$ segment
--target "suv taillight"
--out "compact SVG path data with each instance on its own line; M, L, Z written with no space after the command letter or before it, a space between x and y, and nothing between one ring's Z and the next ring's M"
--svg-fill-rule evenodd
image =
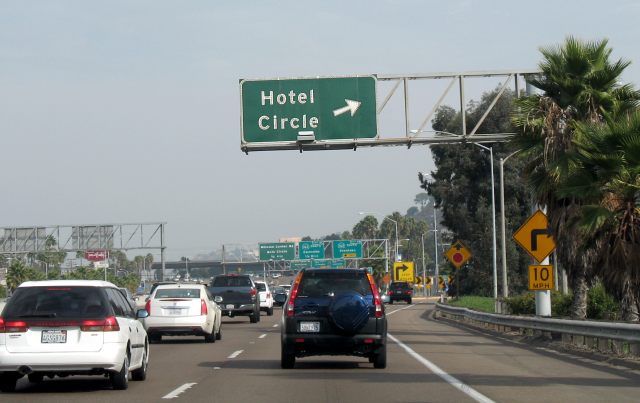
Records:
M375 318L382 318L384 314L383 305L372 275L367 272L367 278L368 278L373 298L375 309Z
M105 319L101 320L83 320L80 326L81 331L93 332L100 331L108 332L109 331L119 331L120 329L117 320L115 316L110 316Z
M208 314L208 310L207 305L204 299L201 299L201 314L199 315L206 315Z
M412 290L407 290L406 293L407 295L411 295L412 294Z
M0 333L19 333L26 332L28 328L27 323L23 321L6 321L0 317Z
M389 290L388 293L388 295L393 295L393 291Z
M294 315L295 300L297 295L300 282L302 278L303 272L301 271L297 276L291 289L286 309L286 315L289 317L295 316Z
M151 313L151 301L150 299L148 300L147 301L145 305L145 309L150 317Z
M257 293L257 292L256 288L251 288L250 293L251 297L255 297Z

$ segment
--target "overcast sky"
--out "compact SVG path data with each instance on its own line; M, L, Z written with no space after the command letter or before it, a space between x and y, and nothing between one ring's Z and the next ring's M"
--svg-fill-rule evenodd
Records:
M304 152L283 151L243 154L240 150L239 79L336 75L425 73L455 71L534 69L540 60L539 47L561 43L568 34L585 39L608 38L616 56L634 61L623 78L639 86L640 60L637 43L640 36L640 1L624 0L607 3L600 1L377 1L181 1L139 0L107 1L3 0L0 4L0 216L0 226L150 222L167 222L167 257L191 256L220 248L220 244L270 242L282 237L319 236L352 228L361 217L357 211L405 212L419 191L416 172L434 169L427 147L368 149L353 151ZM403 136L403 132L381 132L382 137ZM412 118L412 127L417 127L425 115Z

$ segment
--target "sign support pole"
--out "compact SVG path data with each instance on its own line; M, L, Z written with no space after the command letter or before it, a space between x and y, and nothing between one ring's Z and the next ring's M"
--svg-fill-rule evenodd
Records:
M550 296L551 294L549 290L543 291L535 291L536 316L551 317L551 300ZM539 264L545 265L549 265L549 258L548 256ZM546 215L546 208L541 209Z

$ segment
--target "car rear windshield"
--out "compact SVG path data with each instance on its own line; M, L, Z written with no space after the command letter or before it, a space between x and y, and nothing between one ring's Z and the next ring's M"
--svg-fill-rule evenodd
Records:
M102 290L96 287L70 286L44 286L42 287L23 287L16 290L5 308L4 316L8 318L70 318L74 319L104 317L108 316L109 309L104 297Z
M353 291L357 292L364 296L371 295L371 288L368 280L365 274L360 272L348 272L336 270L334 271L308 271L303 274L298 290L298 296L307 296L311 297L329 295L337 295L344 292Z
M393 283L390 285L390 289L406 289L410 288L408 284L409 283Z
M252 286L251 281L248 277L238 276L227 276L225 277L216 277L212 285L214 287L244 287L244 286L248 287Z
M266 285L263 283L255 283L256 285L257 290L260 291L266 291Z
M165 298L200 298L200 289L180 288L164 288L160 289L157 289L155 296L156 299Z

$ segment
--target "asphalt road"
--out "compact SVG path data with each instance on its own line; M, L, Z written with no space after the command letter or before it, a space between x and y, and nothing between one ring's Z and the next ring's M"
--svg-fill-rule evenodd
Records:
M143 382L131 382L127 391L112 391L107 379L92 377L47 380L40 384L30 384L24 379L19 381L17 393L0 395L1 402L112 402L116 401L153 402L171 400L193 402L472 402L637 402L640 398L640 372L613 366L504 339L431 319L432 304L419 301L415 305L396 304L387 306L389 325L388 368L378 371L365 359L345 357L311 357L297 360L294 370L280 369L279 310L271 317L263 315L261 322L252 325L245 317L223 320L223 339L213 344L204 344L202 338L170 338L161 344L152 345L149 378Z

